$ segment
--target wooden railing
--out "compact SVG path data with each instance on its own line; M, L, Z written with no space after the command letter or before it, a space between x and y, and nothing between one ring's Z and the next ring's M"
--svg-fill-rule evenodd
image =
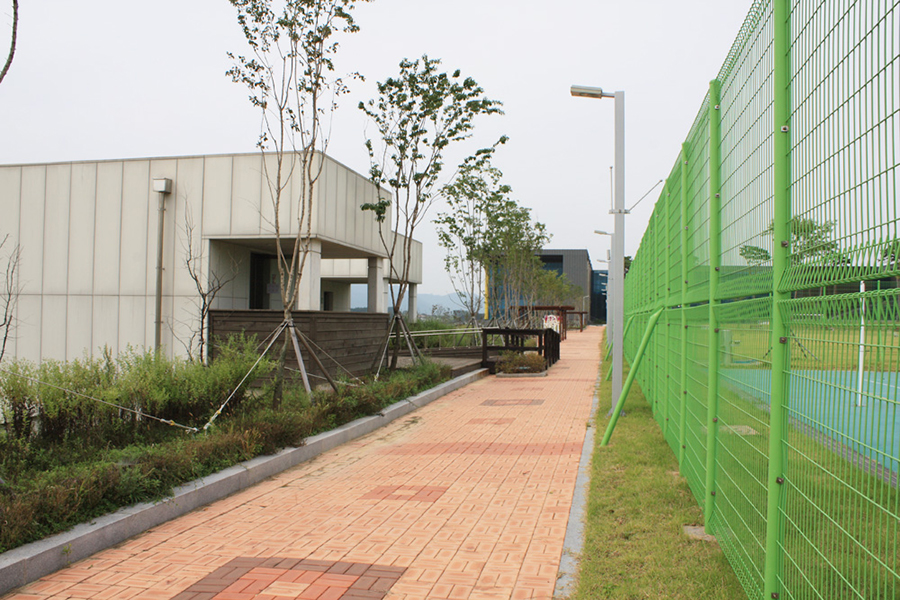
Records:
M543 356L549 367L559 360L561 335L552 329L519 329L497 328L483 328L482 333L482 367L489 368L495 360L492 356L504 351L514 351L518 352L535 351ZM501 337L502 344L489 344L492 338ZM536 340L536 346L527 345L529 340Z

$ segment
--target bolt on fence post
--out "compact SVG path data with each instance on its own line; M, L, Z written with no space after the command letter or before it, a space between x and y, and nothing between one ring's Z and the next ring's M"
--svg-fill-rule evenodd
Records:
M770 404L768 484L764 581L764 597L773 597L781 592L783 541L784 537L782 515L784 495L784 466L785 414L789 396L790 334L780 307L790 299L790 293L780 289L789 265L790 254L791 186L791 147L790 128L791 98L790 94L791 60L790 0L774 0L773 79L773 230L774 236L771 328L772 366ZM779 343L780 338L787 338L789 343Z
M715 80L710 82L709 97L709 276L708 371L707 423L706 492L704 511L704 520L706 533L712 535L711 523L715 508L716 461L718 424L718 397L720 358L719 351L719 332L717 315L719 272L721 264L721 116L720 105L720 82Z
M681 259L681 349L681 375L680 379L681 385L679 392L680 400L679 429L679 468L683 475L686 444L687 379L688 361L687 357L688 347L687 325L688 259L688 187L689 183L688 170L689 143L683 143L681 157L681 217L680 221Z

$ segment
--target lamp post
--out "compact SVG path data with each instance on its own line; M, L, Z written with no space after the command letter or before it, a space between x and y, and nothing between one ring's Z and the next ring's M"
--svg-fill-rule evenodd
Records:
M624 298L624 241L625 227L624 218L628 211L625 207L624 180L625 159L624 146L624 91L618 91L614 93L603 92L602 88L572 85L570 91L572 96L598 99L611 98L615 99L615 194L614 205L610 213L614 215L614 227L612 237L612 252L610 268L610 275L613 285L611 297L612 301L612 314L608 315L608 319L613 347L613 359L611 413L622 391L623 378Z
M158 228L155 303L154 347L156 354L159 354L161 347L162 317L162 302L163 268L164 246L165 200L167 195L172 192L172 180L167 178L153 178L152 190L158 193Z

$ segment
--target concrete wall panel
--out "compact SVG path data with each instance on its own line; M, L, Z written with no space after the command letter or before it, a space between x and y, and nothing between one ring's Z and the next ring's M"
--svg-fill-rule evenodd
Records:
M152 315L148 317L147 308L153 304L148 302L145 296L121 296L119 301L118 320L118 350L123 353L129 345L141 350L148 346L146 335L148 324L152 329ZM152 346L152 336L149 342Z
M93 293L97 295L117 295L119 291L119 279L123 178L123 162L118 162L98 163L95 226Z
M119 287L121 295L144 295L147 291L148 274L147 269L148 233L150 226L146 220L152 209L148 207L151 203L150 165L148 161L128 161L124 163L123 174L122 216L121 221L122 233L120 243L120 276Z
M42 359L66 360L67 356L66 336L67 328L66 295L44 295L41 305L41 326L40 330Z
M43 252L44 217L46 170L45 166L28 166L22 168L21 188L23 201L20 206L19 237L22 254L19 273L19 280L23 294L40 294L42 290L44 261Z
M234 169L232 174L233 188L231 211L231 235L258 235L260 231L260 217L262 164L259 155L243 155L234 157Z
M189 222L194 226L191 235L192 255L198 257L194 262L194 268L202 278L206 274L205 261L201 259L203 244L201 227L203 206L203 160L198 158L178 160L177 193L173 194L172 211L174 215L174 225L171 233L167 232L172 239L175 261L171 269L173 280L171 291L176 295L193 295L197 293L195 285L185 264L189 250L187 229Z
M9 240L7 244L15 245L19 239L19 234L18 230L19 224L20 200L22 169L18 167L0 167L0 215L4 216L0 224L0 241L9 234ZM7 250L6 245L3 250Z
M66 327L65 331L66 345L65 357L69 360L82 357L86 352L91 353L95 352L95 345L93 339L93 296L69 296L64 308L66 316ZM47 302L46 296L43 302Z
M67 265L67 290L69 294L82 295L89 295L93 292L95 227L95 214L97 163L92 163L72 164L70 203L68 214L69 220L68 255L65 261Z
M191 338L194 333L199 333L200 328L199 317L199 299L193 297L175 296L172 301L172 317L168 328L172 335L171 350L175 355L187 356L189 348L194 352L198 350L196 346L191 348ZM193 343L196 345L197 340Z
M96 296L93 301L92 334L93 346L89 349L93 355L98 355L103 347L109 347L114 356L119 353L119 296Z
M249 309L250 261L251 251L247 248L219 241L212 241L209 246L210 270L224 279L230 279L212 302L215 308L226 308Z
M203 235L208 236L225 236L230 235L231 229L232 166L233 158L229 156L217 156L215 157L205 157L204 162L202 212L202 219L199 211L196 215Z
M265 157L265 170L259 180L260 189L259 191L260 233L267 236L275 234L275 207L272 187L268 181L269 177L275 180L277 169L277 161L274 155L270 154ZM289 181L288 186L283 190L279 200L278 218L280 227L286 230L290 228L293 211L293 203L292 188Z
M326 159L320 181L320 187L318 197L323 200L318 207L320 222L319 234L329 238L335 239L339 237L338 231L337 214L343 207L337 192L339 185L338 165L331 160Z
M43 298L39 295L21 294L16 308L18 317L14 334L16 338L16 356L26 360L39 361L41 357L41 346L42 338L41 334L42 302Z
M46 175L46 188L43 242L44 265L42 290L45 294L62 295L66 294L67 288L68 261L66 257L68 252L70 195L71 165L67 164L48 165Z

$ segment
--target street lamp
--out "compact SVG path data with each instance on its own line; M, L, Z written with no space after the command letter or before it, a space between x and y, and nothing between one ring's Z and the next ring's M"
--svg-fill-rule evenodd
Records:
M572 96L598 99L607 98L615 98L615 193L614 206L610 213L614 215L614 227L612 235L612 254L609 274L613 282L612 313L608 317L613 349L612 394L610 415L622 391L623 378L624 298L624 243L625 229L624 216L629 212L625 209L624 176L625 167L624 136L625 117L624 112L624 90L613 93L604 92L601 88L572 85L570 91ZM611 235L597 231L602 235Z

